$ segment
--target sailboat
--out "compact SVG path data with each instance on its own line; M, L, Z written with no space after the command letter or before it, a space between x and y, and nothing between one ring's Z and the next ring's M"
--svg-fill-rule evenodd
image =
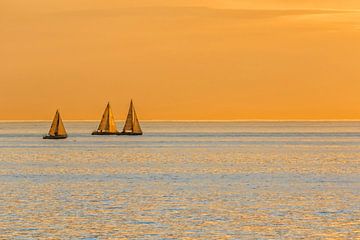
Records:
M123 128L123 131L119 134L122 135L141 135L143 134L139 123L135 109L133 103L133 102L131 99L129 110L125 124Z
M117 129L113 113L112 112L110 105L110 103L108 103L104 112L100 123L97 130L92 133L92 135L115 135L119 134L118 130Z
M60 115L59 110L57 110L50 128L48 135L44 136L43 139L63 139L67 138L67 133L66 131Z

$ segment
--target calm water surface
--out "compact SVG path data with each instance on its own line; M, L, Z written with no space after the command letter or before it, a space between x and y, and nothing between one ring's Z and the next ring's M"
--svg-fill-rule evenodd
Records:
M44 140L40 137L49 129L50 122L0 122L0 239L313 239L360 239L360 122L143 122L144 136L92 136L88 134L97 127L97 122L64 122L70 135L68 139L58 141Z

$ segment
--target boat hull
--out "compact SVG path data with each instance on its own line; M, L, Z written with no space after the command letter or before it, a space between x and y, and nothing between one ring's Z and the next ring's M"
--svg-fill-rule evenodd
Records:
M91 135L119 135L119 132L99 132L95 131L94 133L93 131Z
M125 132L121 132L117 135L130 135L128 136L135 135L143 135L143 133L139 133Z
M53 136L47 135L42 137L44 138L42 139L53 139L51 140L65 139L69 136L65 135L61 135Z

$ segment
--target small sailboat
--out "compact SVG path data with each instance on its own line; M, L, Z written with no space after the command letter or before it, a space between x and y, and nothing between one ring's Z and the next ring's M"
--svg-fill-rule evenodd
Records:
M63 122L60 115L59 110L57 110L50 128L48 135L44 136L43 139L63 139L67 138L67 133L64 126Z
M131 99L129 110L125 124L123 128L123 131L119 134L122 135L141 135L143 134L139 123L135 109L133 103L133 102Z
M113 113L112 112L110 105L110 103L108 103L106 108L104 112L100 123L97 130L92 133L92 135L115 135L119 134L118 130L117 129Z

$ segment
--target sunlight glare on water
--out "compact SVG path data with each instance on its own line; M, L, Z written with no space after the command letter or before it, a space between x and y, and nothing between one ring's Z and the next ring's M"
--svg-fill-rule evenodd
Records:
M91 136L90 132L97 127L97 122L65 122L69 137L65 140L43 140L42 136L49 127L50 122L0 122L0 239L172 239L355 239L360 237L360 122L146 122L142 124L144 136Z

